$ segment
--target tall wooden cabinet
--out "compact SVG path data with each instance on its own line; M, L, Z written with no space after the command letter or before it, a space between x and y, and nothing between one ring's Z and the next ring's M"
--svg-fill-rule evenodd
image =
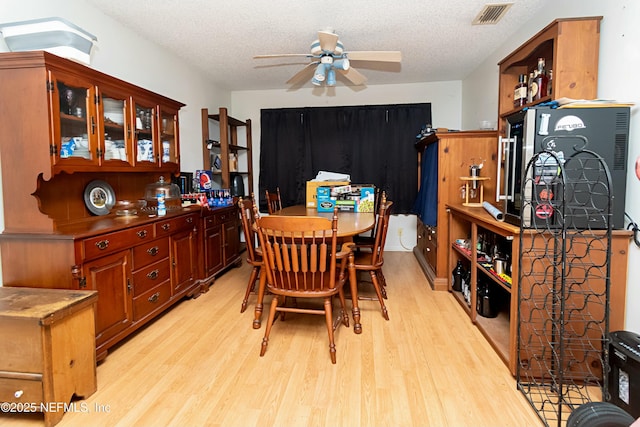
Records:
M86 189L97 181L105 182L113 191L108 200L135 200L144 198L146 186L159 180L162 175L167 182L180 171L178 113L183 104L79 64L45 52L21 52L0 54L0 150L5 229L0 236L3 286L98 290L98 301L96 311L96 342L98 359L104 357L108 349L185 296L199 294L201 287L197 264L201 232L199 207L183 208L174 205L163 218L151 212L141 212L135 216L118 216L114 213L96 215L88 208Z
M204 169L213 171L214 181L220 188L232 188L232 181L234 174L242 177L245 189L248 189L243 196L247 196L253 194L253 177L251 119L243 121L229 116L226 108L220 106L218 114L210 114L207 108L202 109L202 126L203 148Z
M491 178L483 183L485 200L491 201L495 194L496 158L497 137L495 131L464 131L462 132L440 132L429 135L416 142L415 147L417 151L421 172L427 163L436 165L437 170L434 175L437 182L433 184L437 190L436 222L431 224L424 224L418 216L417 234L417 244L413 251L433 289L438 290L448 290L451 271L448 266L447 242L448 238L448 218L446 208L446 204L460 204L465 201L463 193L464 182L460 177L469 177L470 165L482 163L481 176ZM436 149L429 151L438 158L429 161L423 157L426 148L433 144Z

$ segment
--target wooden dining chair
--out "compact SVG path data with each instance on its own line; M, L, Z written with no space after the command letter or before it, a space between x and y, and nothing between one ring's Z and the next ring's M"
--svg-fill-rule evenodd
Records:
M284 313L296 313L324 315L329 338L329 350L332 363L336 364L336 351L334 332L340 322L348 328L349 322L343 289L345 282L351 277L355 277L353 266L352 242L343 244L339 251L337 240L337 208L331 220L327 218L310 216L270 216L262 217L257 220L258 233L264 260L263 268L266 274L266 287L273 295L264 337L262 341L260 356L265 355L271 330L278 313L284 320ZM298 302L303 299L323 299L323 306L319 308L298 308ZM334 323L332 303L335 295L339 297L341 309ZM354 274L346 274L349 267ZM293 299L295 304L286 304Z
M375 237L377 225L377 220L373 228L367 232L356 235L353 239L356 244L361 245L372 245L375 241ZM374 194L374 207L373 212L377 215L379 209L380 203L382 196L386 197L386 193L383 191L381 191L379 187L375 187Z
M266 197L268 209L268 213L271 215L277 211L282 209L282 205L279 187L277 187L275 193L271 192L271 193L266 189Z
M391 209L393 202L386 200L385 194L383 193L377 215L377 219L376 232L373 245L354 245L354 262L356 272L368 272L378 300L380 304L383 316L387 320L389 320L388 312L384 300L386 297L386 281L383 274L382 269L384 262L384 251ZM358 299L373 299L363 296L358 293Z
M253 267L247 285L245 294L242 303L240 312L243 313L246 309L250 294L254 291L256 282L262 271L261 267L263 262L262 253L259 246L258 238L255 227L255 222L254 209L255 203L253 194L248 198L244 199L240 196L238 203L246 245L246 262Z

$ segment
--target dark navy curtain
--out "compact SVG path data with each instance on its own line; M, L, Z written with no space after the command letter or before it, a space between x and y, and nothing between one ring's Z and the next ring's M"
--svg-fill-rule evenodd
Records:
M422 154L421 175L421 180L420 189L413 208L413 212L416 213L424 224L430 226L437 226L437 211L438 161L438 142L429 144L425 147Z
M320 170L349 174L353 184L372 184L386 192L389 199L394 200L394 213L411 213L417 192L417 153L414 147L415 136L423 125L431 122L431 104L425 103L394 105L266 109L261 110L261 132L259 193L256 197L260 203L261 209L266 209L265 190L273 191L276 187L280 188L283 205L305 204L306 194L306 181L314 178Z

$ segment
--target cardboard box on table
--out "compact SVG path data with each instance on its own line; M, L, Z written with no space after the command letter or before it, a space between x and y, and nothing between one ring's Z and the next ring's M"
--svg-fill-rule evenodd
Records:
M307 181L306 186L306 208L317 208L317 189L320 187L324 187L343 186L351 184L349 181Z
M317 208L318 212L332 212L336 205L340 211L355 212L373 212L375 201L375 188L371 185L345 185L347 186L329 187L317 187Z

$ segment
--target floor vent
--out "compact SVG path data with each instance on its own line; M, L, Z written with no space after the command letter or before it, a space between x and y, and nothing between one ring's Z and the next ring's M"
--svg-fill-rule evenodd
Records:
M486 4L476 17L472 22L473 25L492 25L497 23L505 14L512 5L514 3L502 3L498 4Z

